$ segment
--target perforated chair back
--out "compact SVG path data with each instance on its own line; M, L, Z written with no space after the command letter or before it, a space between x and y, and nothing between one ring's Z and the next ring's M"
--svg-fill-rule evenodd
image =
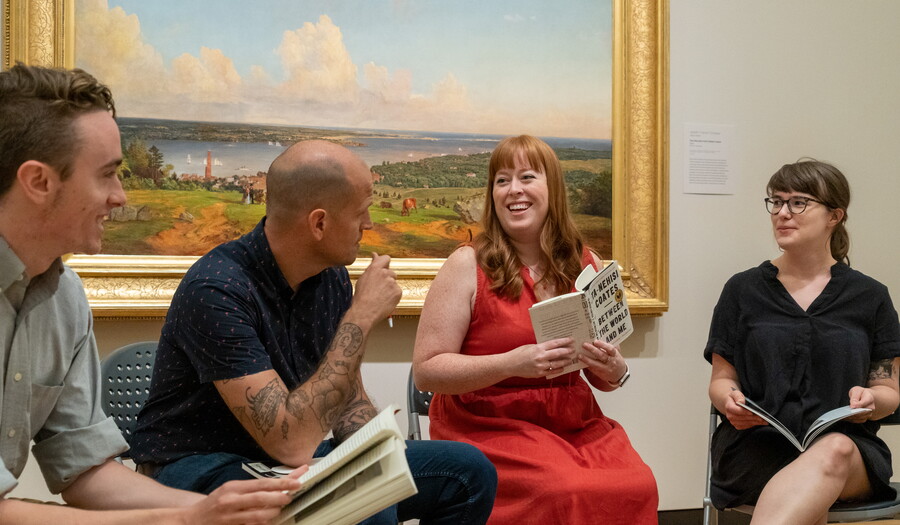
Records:
M411 367L408 379L408 394L407 399L409 423L408 424L408 439L421 440L421 431L419 418L428 416L430 405L434 394L431 392L418 390L414 382L413 373Z
M895 517L900 514L900 483L892 482L889 484L897 491L897 495L892 500L857 502L837 502L829 510L827 521L831 523L863 522ZM705 495L703 500L704 520L704 525L718 525L718 511L712 504L710 495L712 466L711 451L711 446L707 446L707 474ZM709 441L707 445L711 445L712 436L716 429L719 421L720 415L713 405L710 405L709 430ZM900 410L878 421L883 425L900 425ZM754 507L750 505L744 505L726 511L735 511L745 514L753 514Z
M114 351L101 362L101 402L106 415L112 417L126 440L130 443L135 429L137 416L149 394L157 342L147 341L126 345ZM127 453L122 457L128 457Z

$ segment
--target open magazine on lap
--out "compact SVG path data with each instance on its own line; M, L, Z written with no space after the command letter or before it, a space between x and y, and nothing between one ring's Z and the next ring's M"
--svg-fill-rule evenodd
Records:
M776 429L790 441L801 452L805 451L814 440L824 431L833 424L858 414L872 411L868 408L852 408L848 405L834 409L824 413L809 427L800 441L788 428L756 403L745 397L745 403L737 403L741 406L759 416L768 422L770 426Z

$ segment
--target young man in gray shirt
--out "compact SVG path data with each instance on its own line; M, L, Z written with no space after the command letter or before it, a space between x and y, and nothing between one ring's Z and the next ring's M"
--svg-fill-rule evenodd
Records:
M79 277L62 263L61 256L67 253L99 253L104 221L111 209L125 204L125 195L116 171L123 159L111 92L86 72L18 65L0 74L0 344L0 479L0 524L62 523L123 524L267 523L290 499L282 492L299 489L298 472L284 479L229 482L209 496L168 488L121 465L112 458L129 448L113 421L102 413L99 396L99 367L91 314ZM42 505L7 497L25 467L30 443L51 492L60 493L68 506Z

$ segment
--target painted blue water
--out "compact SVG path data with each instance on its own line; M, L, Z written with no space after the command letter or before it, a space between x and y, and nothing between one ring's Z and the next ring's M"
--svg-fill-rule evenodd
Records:
M291 144L216 142L153 139L146 142L148 146L154 145L163 153L165 164L172 164L177 174L192 173L203 175L208 151L211 155L213 164L212 175L222 177L233 175L254 175L258 172L267 170L272 161ZM497 135L473 135L429 132L378 132L380 136L353 136L352 141L365 144L351 149L369 165L379 165L385 162L415 161L423 158L444 155L467 155L491 151L502 137ZM544 138L553 147L573 147L590 150L608 151L612 147L609 140L569 138Z

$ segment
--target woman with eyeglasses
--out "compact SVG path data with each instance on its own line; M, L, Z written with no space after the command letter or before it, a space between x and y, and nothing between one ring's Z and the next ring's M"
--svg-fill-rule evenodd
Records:
M711 441L713 467L711 497L717 508L756 504L751 524L825 524L829 507L838 500L846 501L891 498L891 452L877 435L878 420L894 412L900 402L897 373L900 362L900 324L886 286L848 266L849 236L845 226L851 191L844 175L835 167L812 159L782 166L769 180L765 202L781 256L732 277L726 284L714 312L704 357L713 364L708 396L724 418ZM822 413L845 405L872 409L831 426L802 453L773 427L741 406L748 398L784 424L799 438Z

